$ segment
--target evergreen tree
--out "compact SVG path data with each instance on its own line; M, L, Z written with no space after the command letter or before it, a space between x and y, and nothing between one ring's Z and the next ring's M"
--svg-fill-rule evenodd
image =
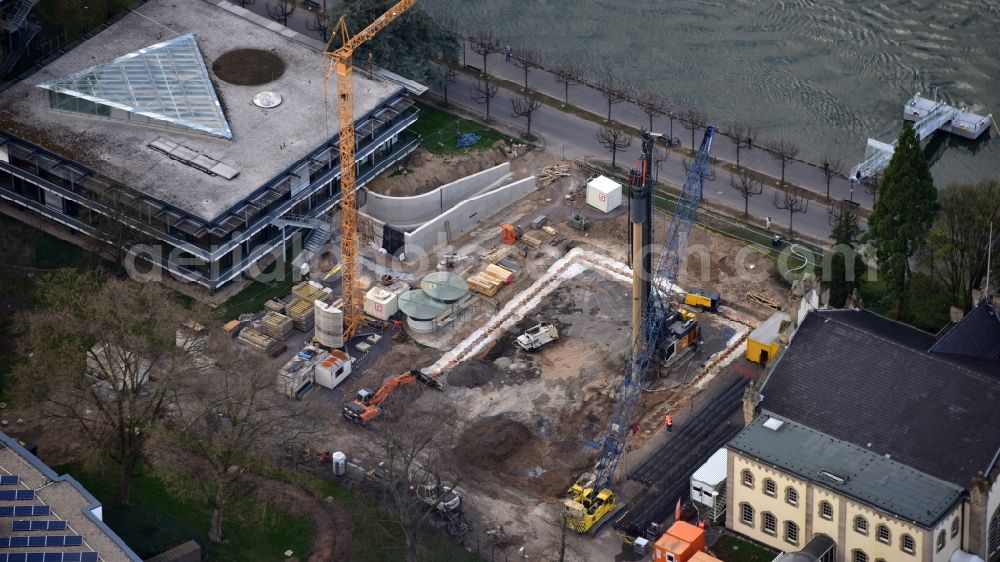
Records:
M357 70L364 69L370 53L374 63L407 78L426 84L437 84L441 79L441 72L435 67L436 63L451 64L458 63L459 43L457 35L436 22L418 5L403 13L399 18L353 52ZM331 22L336 22L341 14L345 15L348 28L352 34L359 32L380 16L386 9L386 4L360 0L343 0L331 13ZM338 47L341 42L335 38L333 46Z
M868 222L868 230L862 240L870 241L875 248L881 274L886 280L889 291L894 300L892 316L896 319L902 318L907 281L910 273L910 260L926 243L926 237L937 212L937 194L927 161L912 126L908 123L900 135L893 157L884 173L877 201Z
M842 308L855 289L859 289L861 278L864 273L865 266L860 256L856 251L856 246L861 234L861 229L857 216L844 206L839 211L831 216L831 222L833 227L831 238L834 242L834 246L831 250L828 261L829 267L826 277L830 291L829 298L830 307ZM848 270L848 259L853 262L852 268Z

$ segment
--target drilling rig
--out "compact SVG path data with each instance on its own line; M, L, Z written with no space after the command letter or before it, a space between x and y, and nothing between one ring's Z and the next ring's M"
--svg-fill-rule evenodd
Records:
M715 127L710 125L706 129L701 145L688 171L676 209L666 234L666 245L648 285L648 297L643 304L641 315L632 327L631 347L612 416L600 447L601 453L593 475L587 475L572 486L564 503L566 524L577 532L586 533L598 530L600 521L616 507L616 498L611 486L619 462L625 451L625 444L635 417L644 381L654 360L668 361L698 341L699 334L696 319L678 306L673 287L687 243L689 233L702 198L703 186L708 174L709 158ZM653 180L650 176L654 135L643 130L643 153L638 169L631 173L630 197L633 244L633 271L641 270L643 265L635 246L651 235ZM644 296L642 284L633 276L633 287L640 299Z
M336 72L337 101L339 132L341 213L341 258L343 266L342 281L342 290L344 321L344 342L349 340L363 320L362 296L357 285L359 275L359 240L357 222L356 189L356 165L355 156L356 142L353 101L352 58L354 50L373 37L407 10L416 4L416 0L401 0L356 35L350 36L344 16L340 17L323 54L331 59L325 71L326 82ZM338 37L342 44L334 49L333 44Z

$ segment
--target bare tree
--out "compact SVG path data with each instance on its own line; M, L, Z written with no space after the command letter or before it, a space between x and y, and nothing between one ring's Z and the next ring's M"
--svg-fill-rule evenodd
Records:
M626 149L631 146L632 138L619 123L609 121L599 129L597 137L602 146L611 151L612 157L611 168L616 167L616 157L617 151Z
M469 43L472 50L483 58L482 74L487 74L487 59L489 55L501 52L501 41L494 31L487 29L477 29L470 34L468 38Z
M271 0L267 6L267 12L270 17L286 26L290 15L296 11L297 5L296 0Z
M454 411L419 411L411 408L404 414L400 411L384 411L378 424L371 429L372 437L367 440L370 456L379 459L381 471L385 477L383 489L391 520L384 530L396 539L401 528L408 562L415 562L420 559L419 531L433 513L449 509L442 502L444 495L441 491L455 489L458 484L458 477L447 480L443 473L449 465L443 457L450 448L453 435L449 430L454 422ZM411 387L395 390L393 398L404 400L416 390ZM429 498L425 495L421 497L420 490L428 488L438 491Z
M307 22L307 26L309 30L317 32L321 40L325 42L329 39L330 22L330 18L328 13L321 10L312 13L311 21Z
M799 152L799 147L795 144L791 142L782 140L767 142L766 149L772 157L780 162L781 168L781 175L780 180L782 188L785 184L785 170L787 164L795 160Z
M611 115L612 105L623 102L627 99L630 92L629 86L623 81L617 78L610 68L605 67L599 71L595 87L600 91L605 98L608 104L608 110L607 121L611 123Z
M449 84L454 84L457 79L457 74L455 68L447 62L442 62L438 67L440 71L439 78L442 86L444 101L444 105L448 107L449 103L448 90Z
M738 192L744 200L745 205L744 210L744 216L748 217L748 204L751 197L761 194L763 190L762 184L758 181L746 170L741 170L738 176L730 174L731 179L730 183L732 188Z
M305 422L306 410L301 402L286 400L275 392L273 369L255 353L233 347L231 341L222 341L212 349L215 365L193 383L179 402L178 413L157 435L156 444L149 453L156 471L172 488L209 506L212 511L208 537L212 542L223 542L223 524L229 507L252 492L256 481L251 469L276 441L293 442L315 425Z
M872 174L861 178L859 182L864 189L866 193L873 197L873 205L877 200L882 179L882 175L879 173L874 173Z
M653 121L655 117L663 116L667 114L668 106L666 98L656 92L644 91L639 94L636 103L649 118L649 131L653 131Z
M583 84L586 73L584 69L581 65L571 63L555 65L551 70L556 82L564 85L564 104L568 106L568 91L571 86Z
M542 68L542 54L538 49L527 47L522 47L517 49L513 52L512 61L517 67L523 69L524 73L524 90L528 91L528 75L530 70L534 68Z
M513 112L517 117L525 117L527 121L527 132L530 137L531 133L532 115L541 105L538 96L529 90L525 90L524 94L520 97L511 99Z
M41 308L23 318L25 333L21 341L25 362L15 368L20 392L33 402L38 401L44 416L78 425L96 455L108 455L121 468L118 477L118 502L126 506L130 501L130 484L134 471L142 456L151 428L157 424L175 392L192 375L204 369L196 354L184 350L195 338L179 340L177 330L188 318L199 317L206 323L204 312L186 310L157 283L140 283L114 278L106 279L94 272L68 269L46 276L37 287Z
M830 196L830 187L832 178L843 174L845 167L843 162L839 159L829 157L825 157L822 163L822 167L826 182L826 197L829 202Z
M678 116L681 121L683 126L691 132L691 141L692 151L697 150L695 143L695 134L697 130L705 128L708 122L708 116L703 112L695 108L685 108Z
M488 74L484 74L477 79L470 94L473 100L480 104L485 104L486 110L486 120L490 121L490 108L491 100L497 95L499 87L498 81Z
M775 190L774 194L773 203L774 207L779 210L787 210L790 216L789 225L789 236L794 237L793 224L794 214L804 213L808 211L809 202L803 189L797 186L785 190L779 189Z
M736 122L727 126L726 131L726 135L730 137L736 149L736 161L737 167L741 167L740 160L741 148L749 148L752 142L752 128L749 124L742 122Z

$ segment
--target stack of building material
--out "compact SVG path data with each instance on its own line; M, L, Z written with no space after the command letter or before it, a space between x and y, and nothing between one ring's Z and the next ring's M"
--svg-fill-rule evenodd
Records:
M308 301L311 305L315 300L325 299L332 295L332 290L324 287L319 283L312 281L303 282L293 287L292 294L299 298Z
M282 314L272 311L268 311L261 320L259 328L260 332L279 341L283 341L287 340L293 329L293 321L288 317Z
M532 247L538 247L543 242L537 238L533 236L528 234L524 234L521 238L522 242Z
M223 328L224 332L228 334L232 337L235 337L241 324L239 320L232 320L224 324Z
M314 301L309 301L299 298L287 306L287 311L288 317L292 320L294 328L305 333L314 327Z
M282 302L274 300L268 300L265 304L265 309L272 312L283 313L285 306Z
M494 296L503 285L513 282L513 272L506 268L495 264L491 264L486 266L483 270L468 278L467 282L470 288L478 292L487 296Z
M273 357L278 355L285 350L285 344L254 329L249 327L241 330L238 337L238 341L250 349Z

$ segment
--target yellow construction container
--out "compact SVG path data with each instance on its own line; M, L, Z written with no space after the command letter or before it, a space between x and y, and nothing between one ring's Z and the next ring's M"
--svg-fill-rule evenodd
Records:
M777 355L780 347L779 336L782 323L789 321L790 317L785 312L776 312L748 335L746 357L749 361L764 365Z

